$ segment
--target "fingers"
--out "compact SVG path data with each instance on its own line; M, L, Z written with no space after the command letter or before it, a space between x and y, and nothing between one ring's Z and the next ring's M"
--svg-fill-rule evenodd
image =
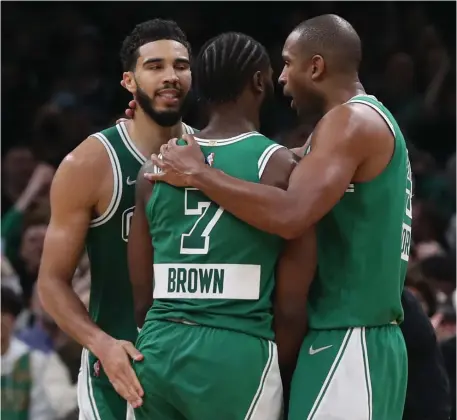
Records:
M133 110L129 108L130 109L126 109L125 111L125 115L130 119L133 118L134 114L134 111Z
M160 148L160 153L163 157L165 155L169 146L168 143L163 144Z
M140 361L143 360L143 356L134 346L131 342L126 341L121 344L127 353L132 359L136 361Z
M131 100L128 105L130 109L134 110L136 109L136 105L137 105L135 100Z
M106 366L105 371L117 393L125 399L135 408L139 407L143 403L142 399L144 392L130 363L129 356L132 357L131 354L132 350L130 346L126 346L124 342L121 345L124 353L121 352L116 362Z
M116 375L111 382L117 393L130 403L134 408L141 406L143 402L142 397L144 394L144 392L140 385L132 368L127 360L125 367L117 370Z
M188 134L184 134L182 137L187 143L187 145L192 146L196 144L198 144L194 137L192 135Z
M151 162L158 168L162 170L162 172L155 173L149 172L144 173L144 178L149 181L152 182L157 181L164 177L165 173L163 171L166 165L165 164L156 154L152 154L154 155L151 155Z

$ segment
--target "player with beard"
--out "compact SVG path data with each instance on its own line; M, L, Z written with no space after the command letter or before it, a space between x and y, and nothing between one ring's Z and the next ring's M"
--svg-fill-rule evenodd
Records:
M182 109L191 84L190 47L183 32L175 22L157 19L139 24L125 40L120 53L124 69L123 78L126 88L133 94L139 105L135 118L91 135L64 159L55 176L51 191L52 214L46 237L37 288L44 307L61 328L84 347L78 387L80 419L125 420L127 408L126 400L135 407L142 403L143 391L131 366L131 359L140 362L143 357L133 346L137 336L131 285L128 277L127 246L131 220L135 204L135 181L139 170L150 154L159 151L160 146L171 138L193 130L181 121ZM85 246L89 255L91 275L90 305L88 312L72 288L71 279Z
M289 35L283 48L284 68L279 80L301 117L316 114L322 116L305 146L297 152L305 155L292 173L287 190L240 180L205 164L203 154L197 141L189 137L185 146L178 146L174 140L162 149L162 159L151 157L161 171L144 175L152 181L165 181L174 185L197 188L224 209L254 227L289 239L297 237L317 222L318 271L310 290L308 301L308 317L310 330L303 342L292 384L289 419L329 420L398 420L402 418L407 384L407 355L403 335L398 325L403 319L401 300L410 248L412 181L407 149L403 135L394 117L375 97L366 94L359 80L358 73L361 57L361 41L349 22L335 15L323 15L303 22Z
M130 276L133 286L135 306L139 325L144 324L137 340L137 348L144 356L144 362L133 365L146 394L143 405L135 410L137 420L149 419L162 420L277 420L281 417L283 389L280 376L287 386L296 363L300 345L306 329L305 302L309 284L314 274L316 257L313 229L287 244L277 236L264 233L233 217L194 188L175 188L163 183L152 185L144 179L144 171L154 170L148 161L139 173L137 183L137 198L128 247ZM287 188L287 180L296 162L292 152L258 133L260 111L273 96L272 72L269 58L263 46L249 36L238 33L225 33L210 40L202 47L194 71L198 93L208 106L209 122L196 139L210 165L247 181ZM274 330L272 323L274 293Z

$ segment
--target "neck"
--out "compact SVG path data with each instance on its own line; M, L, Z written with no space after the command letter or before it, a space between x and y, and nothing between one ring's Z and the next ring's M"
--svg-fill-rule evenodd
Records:
M329 87L328 91L331 92L326 98L325 113L329 112L332 109L346 102L353 97L360 94L364 94L365 91L357 76L349 81L347 80L338 80Z
M137 108L134 119L127 122L127 129L132 140L137 148L144 156L149 157L151 154L159 151L161 145L166 144L170 139L182 136L182 121L180 120L175 125L168 127L163 127L159 125L153 120L141 109Z
M259 118L250 116L250 112L244 112L237 102L236 104L212 106L210 114L209 122L198 137L217 138L226 138L233 137L240 134L252 131L258 131L260 125Z

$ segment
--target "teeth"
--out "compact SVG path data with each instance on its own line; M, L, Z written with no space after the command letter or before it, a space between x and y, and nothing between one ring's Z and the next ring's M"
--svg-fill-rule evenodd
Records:
M160 95L166 98L173 99L177 97L177 95L169 93L165 93Z

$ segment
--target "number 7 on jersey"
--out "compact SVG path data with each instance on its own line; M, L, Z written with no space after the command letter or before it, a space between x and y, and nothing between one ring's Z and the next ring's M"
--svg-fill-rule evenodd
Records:
M202 201L200 196L192 192L199 191L195 188L185 188L184 213L187 216L199 216L189 232L181 235L181 239L180 254L197 255L207 254L209 250L210 240L210 234L224 211L224 209L209 200Z

